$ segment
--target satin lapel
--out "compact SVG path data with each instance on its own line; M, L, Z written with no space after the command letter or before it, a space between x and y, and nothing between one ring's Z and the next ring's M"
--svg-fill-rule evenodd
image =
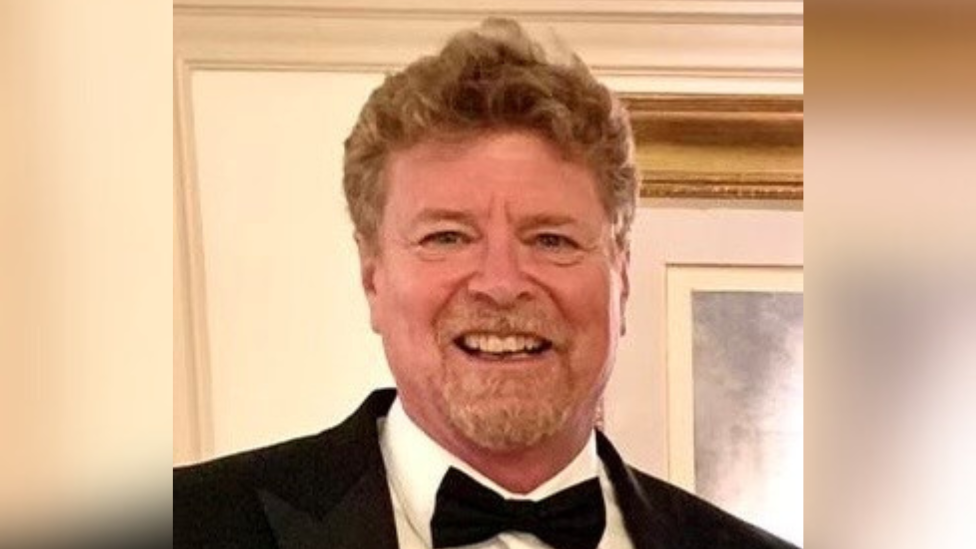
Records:
M288 490L269 487L259 491L258 495L280 549L397 549L397 535L391 499L378 439L377 420L388 412L395 396L394 391L376 391L351 418L322 438L329 443L328 450L322 449L322 456L329 453L330 465L322 466L323 459L310 459L308 468L302 470L302 478L292 484L301 488Z
M360 549L364 548L397 549L397 540L392 509L389 504L389 489L382 475L364 475L332 510L321 520L268 492L261 493L260 497L270 524L275 533L280 549Z
M625 526L635 549L684 549L682 538L675 530L674 522L666 509L655 508L652 497L635 477L607 438L598 430L597 435L598 453L604 465L611 483L624 519Z

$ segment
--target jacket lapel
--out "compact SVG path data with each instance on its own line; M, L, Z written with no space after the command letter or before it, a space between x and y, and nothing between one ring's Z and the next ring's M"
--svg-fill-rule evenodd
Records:
M302 479L300 492L277 493L269 489L260 490L258 495L280 549L360 549L364 548L397 549L397 537L392 504L378 440L377 420L387 413L396 394L392 391L375 391L353 416L323 436L340 449L340 454L333 461L336 467L318 471L312 463Z
M675 549L683 547L682 538L675 530L674 523L667 510L655 505L653 495L648 492L649 487L641 483L630 468L626 465L619 454L602 432L597 431L597 443L598 453L605 467L613 488L624 519L625 526L635 549Z
M361 549L365 547L381 549L397 549L397 541L392 511L377 503L389 498L389 491L384 479L370 474L361 478L332 509L330 513L319 518L268 492L261 493L260 497L270 524L275 533L280 549Z

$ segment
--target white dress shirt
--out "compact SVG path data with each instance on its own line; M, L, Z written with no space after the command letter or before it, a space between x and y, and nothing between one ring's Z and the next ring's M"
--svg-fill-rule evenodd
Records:
M591 436L584 448L568 466L528 494L522 495L513 494L482 475L439 445L418 427L407 415L397 398L385 420L380 422L380 443L392 497L398 540L400 549L432 549L430 522L434 512L436 492L445 473L452 466L508 499L540 500L576 484L599 476L605 502L607 515L606 528L598 549L633 549L625 528L612 486L597 455L595 435ZM466 546L465 549L548 549L547 545L531 534L516 532L505 532L485 542Z

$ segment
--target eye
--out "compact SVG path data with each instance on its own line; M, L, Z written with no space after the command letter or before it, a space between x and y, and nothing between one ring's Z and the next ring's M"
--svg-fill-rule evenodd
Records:
M563 235L552 233L542 233L535 236L535 241L536 245L545 250L560 251L571 251L579 249L578 245L575 241L568 237Z
M425 236L419 242L421 246L428 247L453 247L469 243L471 239L465 234L459 231L448 230L431 233Z

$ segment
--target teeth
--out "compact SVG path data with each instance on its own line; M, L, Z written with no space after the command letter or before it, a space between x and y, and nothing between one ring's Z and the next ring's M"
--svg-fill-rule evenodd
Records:
M484 352L497 354L504 353L513 353L527 351L534 351L540 348L543 344L542 340L531 336L513 335L503 337L489 334L469 334L464 337L464 343L466 347Z

